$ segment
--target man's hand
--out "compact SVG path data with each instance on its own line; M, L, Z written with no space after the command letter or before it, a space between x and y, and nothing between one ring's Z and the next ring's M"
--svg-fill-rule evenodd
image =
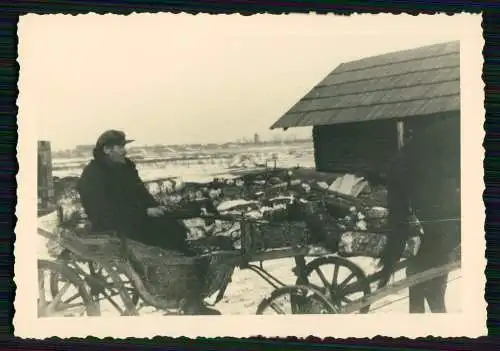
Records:
M164 215L169 210L168 207L161 205L157 208L159 208L163 211Z
M148 208L147 211L147 215L150 217L159 217L163 215L164 215L164 210L161 205L160 207L156 207Z

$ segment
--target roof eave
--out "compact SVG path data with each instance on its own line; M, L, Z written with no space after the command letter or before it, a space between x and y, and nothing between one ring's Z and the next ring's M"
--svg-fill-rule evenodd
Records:
M432 116L442 114L459 113L461 108L451 108L449 109L434 113L430 113L413 115L406 115L396 116L384 118L379 118L371 120L342 121L340 122L317 123L297 124L287 124L281 121L286 114L272 125L269 130L282 129L285 131L290 128L308 127L323 126L337 125L344 124L361 123L365 123L369 121L376 121L399 120L404 120L413 117L428 116Z

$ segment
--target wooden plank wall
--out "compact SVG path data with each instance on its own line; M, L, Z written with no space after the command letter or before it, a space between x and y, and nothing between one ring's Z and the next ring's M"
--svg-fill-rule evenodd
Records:
M398 151L398 129L396 120L379 120L374 121L333 125L317 126L313 128L313 134L316 169L322 172L357 172L363 174L377 173L385 176L391 161ZM418 140L421 133L436 120L447 120L450 126L448 135L443 135L442 138L455 137L456 133L460 134L460 115L457 111L452 113L443 113L426 116L415 116L402 119L404 126L404 136ZM422 145L423 152L431 152L442 140L419 140Z
M315 161L317 170L323 172L353 172L363 174L385 174L388 166L398 149L396 121L392 120L379 121L343 124L323 126L318 126L313 128L313 136L315 147Z

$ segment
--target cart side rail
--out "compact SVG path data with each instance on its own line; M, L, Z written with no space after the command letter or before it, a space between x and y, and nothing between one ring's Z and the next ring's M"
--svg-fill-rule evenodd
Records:
M353 302L347 305L341 309L341 313L353 313L382 299L399 291L422 283L444 275L461 268L461 261L456 261L451 263L425 271L382 288L367 296Z

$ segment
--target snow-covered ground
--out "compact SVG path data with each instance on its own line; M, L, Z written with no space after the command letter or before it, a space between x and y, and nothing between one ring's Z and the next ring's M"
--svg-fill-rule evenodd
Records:
M163 177L175 177L180 176L191 179L196 179L203 177L226 173L231 169L250 169L260 165L265 165L267 160L268 167L274 167L274 160L271 160L272 155L263 152L253 154L248 157L241 157L246 154L236 154L233 158L227 159L217 159L195 160L168 162L144 163L138 162L137 168L141 177L145 180L152 180ZM291 155L284 153L277 154L276 167L294 167L298 166L305 167L314 167L314 162L313 157L308 155ZM75 167L54 170L53 175L61 178L67 176L79 176L85 163L81 161L76 162L80 165ZM65 165L74 164L73 160L65 159ZM53 162L60 162L58 159Z

